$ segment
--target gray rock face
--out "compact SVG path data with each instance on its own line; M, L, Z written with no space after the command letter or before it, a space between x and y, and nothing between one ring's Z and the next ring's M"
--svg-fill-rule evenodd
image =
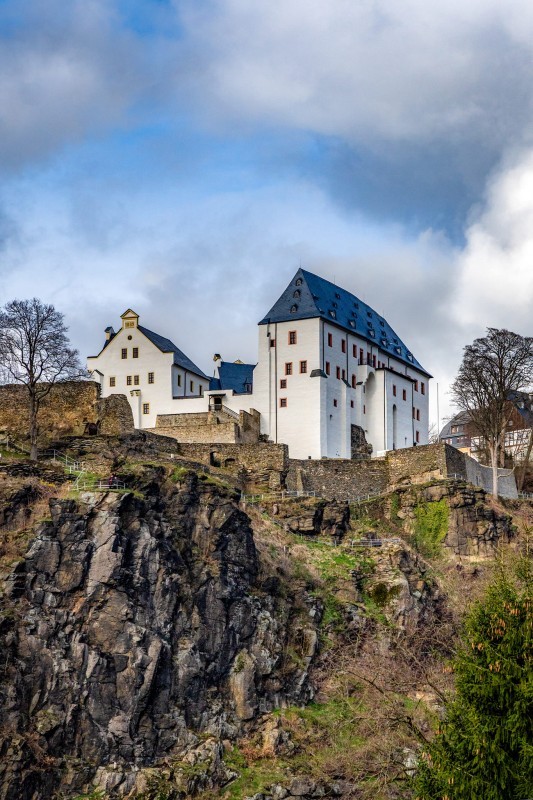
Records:
M155 481L146 488L144 500L129 494L85 494L79 500L51 501L51 521L43 523L11 586L10 613L1 621L3 674L0 678L0 800L48 800L59 789L68 796L95 784L117 797L146 785L148 768L166 759L210 765L205 771L183 767L183 796L215 779L224 782L219 740L234 738L251 719L282 703L303 703L311 697L305 665L288 669L282 660L295 626L295 598L271 596L261 586L257 554L248 518L239 508L233 496L190 475L181 487ZM312 616L308 614L307 650L304 663L309 663L317 643ZM314 600L298 598L299 609ZM214 737L209 748L206 736Z

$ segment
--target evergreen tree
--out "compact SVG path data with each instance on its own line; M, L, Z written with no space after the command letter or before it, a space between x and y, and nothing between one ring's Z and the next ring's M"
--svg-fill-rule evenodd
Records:
M444 719L433 742L423 753L414 783L414 796L419 800L533 800L533 574L530 560L524 556L510 572L502 570L482 601L475 606L467 618L463 644L453 663L456 680L456 696L446 709Z

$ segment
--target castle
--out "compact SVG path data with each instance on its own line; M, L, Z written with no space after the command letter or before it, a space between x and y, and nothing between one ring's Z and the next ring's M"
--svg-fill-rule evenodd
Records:
M258 326L258 364L227 363L215 355L215 375L209 378L172 341L139 325L139 316L129 308L123 315L119 332L107 327L105 343L99 354L88 358L88 368L100 385L103 398L115 393L126 394L132 408L136 428L154 430L208 421L216 432L247 423L248 436L260 436L288 445L292 459L352 458L361 453L361 442L370 444L373 456L428 442L428 383L431 375L425 370L383 317L348 291L301 268Z

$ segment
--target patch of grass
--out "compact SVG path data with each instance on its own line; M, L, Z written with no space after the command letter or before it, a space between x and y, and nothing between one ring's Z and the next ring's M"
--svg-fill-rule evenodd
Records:
M172 471L169 477L172 481L177 482L181 482L190 471L191 470L183 466L176 466Z
M224 758L224 762L229 768L239 773L239 777L225 787L223 796L229 800L240 800L244 797L263 792L266 788L274 783L283 782L287 775L287 767L282 758L270 758L258 759L250 762L238 747L234 747Z
M412 540L414 546L421 555L430 558L437 558L442 552L442 543L447 535L449 522L449 509L445 497L439 501L434 502L420 503L414 508L415 518L415 525Z

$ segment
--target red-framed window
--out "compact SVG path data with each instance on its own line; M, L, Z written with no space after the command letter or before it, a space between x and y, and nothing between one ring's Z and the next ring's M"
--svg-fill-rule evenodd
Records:
M280 379L280 389L286 389L287 387L287 380L285 379Z
M423 382L421 382L421 394L424 395L425 395L425 383Z
M300 361L300 373L303 374L307 373L307 360L304 360Z
M287 407L287 398L280 398L280 407L283 408Z
M329 376L331 372L330 362L326 362L325 365L325 370L327 375Z
M341 376L341 373L340 368L338 365L336 368L336 378L340 380Z
M353 358L357 359L357 346L358 345L354 344L352 346L352 352Z
M407 399L407 394L406 389L403 389L402 392L402 397L405 402Z
M332 333L328 333L327 338L329 348L333 346L333 337Z
M297 343L297 332L295 331L289 331L288 334L288 344L291 345L296 345Z
M271 338L270 341L270 346L271 348L275 348L276 344L276 340L275 338Z
M355 390L357 384L356 375L354 374L352 374L351 379L351 385Z
M419 431L416 431L416 436L415 434L416 442L419 443L420 441L420 436Z
M343 353L346 353L346 341L347 340L343 339L341 341L341 349Z
M396 385L393 385L392 390L393 388L393 396L395 396L396 398L397 393L397 389Z
M292 375L293 373L293 366L292 362L286 362L285 365L285 375Z

